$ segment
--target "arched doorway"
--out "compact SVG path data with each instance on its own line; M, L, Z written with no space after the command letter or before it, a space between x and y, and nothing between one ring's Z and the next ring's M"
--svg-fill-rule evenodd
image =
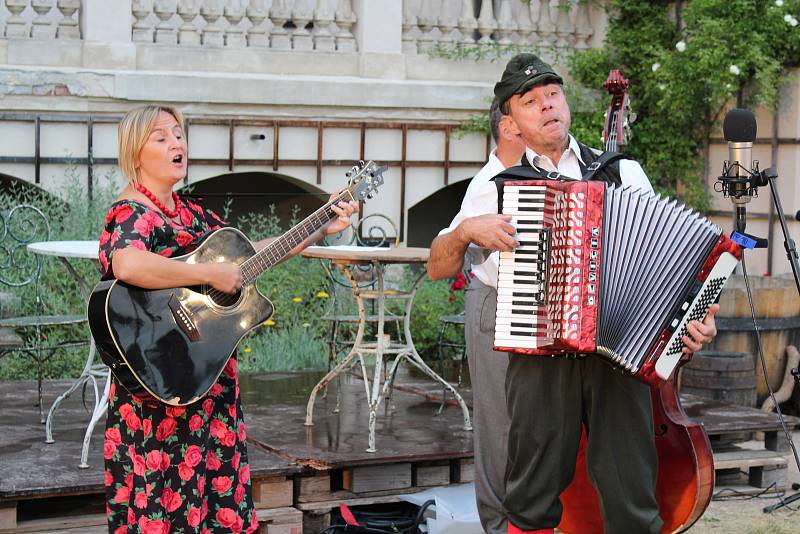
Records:
M411 207L408 212L408 218L407 245L411 247L428 247L442 229L448 227L454 217L458 212L470 180L468 179L457 182L435 192Z
M189 189L189 193L205 199L204 204L222 215L227 205L230 214L228 219L234 224L239 217L250 214L261 214L268 215L272 213L270 206L274 206L274 214L278 216L283 226L287 227L293 217L301 220L316 210L326 202L329 195L315 186L288 176L276 173L256 172L245 172L221 175L193 183Z

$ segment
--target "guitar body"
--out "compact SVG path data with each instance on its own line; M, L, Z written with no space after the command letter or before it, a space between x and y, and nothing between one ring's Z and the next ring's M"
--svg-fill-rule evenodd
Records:
M142 289L117 280L106 280L97 285L90 298L88 306L89 325L101 357L117 378L131 393L176 406L191 404L203 396L217 380L242 337L249 331L269 318L273 312L273 304L257 290L256 284L246 285L236 296L221 293L208 286L199 286L154 290ZM252 244L239 230L224 228L208 234L198 248L191 253L173 259L190 263L228 262L240 264L255 254Z

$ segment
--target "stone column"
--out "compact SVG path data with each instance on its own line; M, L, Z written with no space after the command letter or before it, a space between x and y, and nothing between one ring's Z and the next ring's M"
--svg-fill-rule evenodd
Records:
M405 56L402 52L401 43L403 19L402 3L395 0L355 0L352 5L356 15L356 36L358 51L360 55L360 75L366 77L401 79L405 79Z
M105 0L82 0L80 15L81 19L80 23L83 33L83 65L86 67L127 70L136 68L136 49L132 41L132 0L116 0L112 2Z

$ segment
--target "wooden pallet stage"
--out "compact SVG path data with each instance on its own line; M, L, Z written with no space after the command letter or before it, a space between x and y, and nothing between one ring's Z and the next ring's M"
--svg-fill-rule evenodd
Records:
M398 376L399 387L381 409L377 425L377 453L367 453L367 423L363 382L352 374L333 384L327 398L317 398L313 427L304 426L306 397L321 374L305 372L243 376L241 380L254 496L263 532L270 534L295 534L318 531L330 522L331 512L342 502L353 506L395 502L401 495L429 487L472 481L472 434L463 430L460 410L452 405L437 417L441 389L431 382L405 375ZM44 444L44 428L37 420L35 381L0 382L0 515L0 532L104 532L102 469L102 422L95 430L89 459L90 469L78 469L80 446L88 416L77 394L62 405L54 429L55 444ZM786 485L786 464L776 415L688 396L682 400L690 415L704 423L714 445L719 487L742 483L755 492L774 483L778 489ZM766 431L767 440L760 450L736 449L728 438L733 435L747 435L755 431ZM49 403L69 384L64 380L45 383L45 401ZM341 409L335 414L337 387L341 387ZM462 388L466 402L472 404L469 388ZM790 427L800 427L800 419L789 418Z
M342 379L341 411L333 414L336 396L335 387L327 398L318 398L313 428L303 426L307 395L320 376L319 372L244 376L241 383L248 434L248 447L253 485L253 495L263 532L270 534L300 534L302 510L326 511L346 499L366 503L386 501L399 494L438 485L472 480L472 436L463 430L460 410L450 408L441 416L434 416L438 405L419 396L396 391L377 420L378 453L368 453L363 383L353 376ZM0 505L0 532L104 532L103 461L102 452L103 422L94 431L89 458L90 469L77 469L87 415L78 394L61 404L54 428L55 444L44 444L44 426L38 423L35 405L35 381L0 382ZM61 380L45 383L45 402L49 404L70 382Z
M713 448L716 480L716 493L725 488L741 493L757 494L766 491L780 491L788 489L787 469L788 445L777 414L763 412L759 409L730 405L721 401L704 399L693 395L683 395L681 399L684 408L690 417L703 423ZM764 432L765 440L758 443L758 448L742 447L741 442L750 442L753 432ZM800 418L784 416L790 432L800 427Z

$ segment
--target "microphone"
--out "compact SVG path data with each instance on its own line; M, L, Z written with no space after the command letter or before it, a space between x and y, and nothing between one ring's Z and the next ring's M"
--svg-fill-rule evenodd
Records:
M724 165L722 178L727 184L727 193L731 198L733 203L738 205L749 202L752 197L751 189L748 184L753 173L752 168L752 148L757 132L757 126L755 115L749 110L735 108L728 112L724 118L723 127L724 138L728 142L729 158Z

